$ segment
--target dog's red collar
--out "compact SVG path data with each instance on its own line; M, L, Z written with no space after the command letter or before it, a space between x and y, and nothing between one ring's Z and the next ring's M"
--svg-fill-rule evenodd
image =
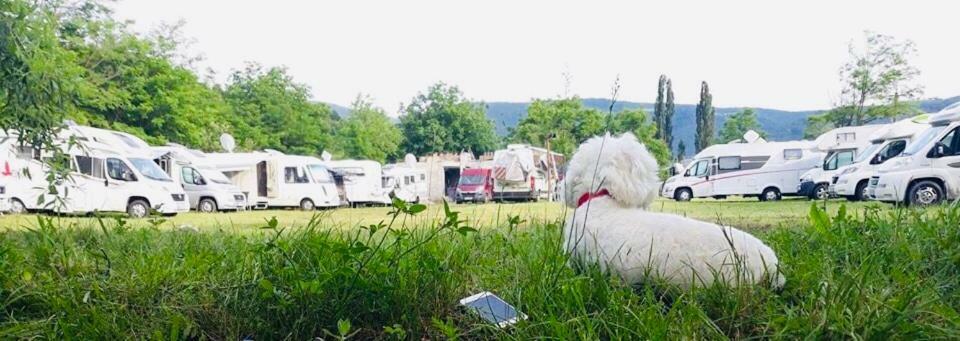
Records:
M611 196L607 189L601 189L598 191L585 193L579 197L577 205L578 208L593 199L606 196Z

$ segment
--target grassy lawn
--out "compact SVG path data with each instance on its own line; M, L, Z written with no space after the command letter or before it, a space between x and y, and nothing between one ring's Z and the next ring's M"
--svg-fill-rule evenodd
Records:
M811 202L807 200L793 199L776 202L759 202L755 199L736 199L723 200L703 199L690 202L676 202L672 200L659 199L651 206L651 210L677 214L752 230L776 227L795 228L806 224ZM202 214L193 212L166 219L159 227L168 228L189 225L202 230L217 230L244 231L258 228L265 225L266 220L276 216L285 226L295 227L304 225L316 215L320 216L324 225L329 227L350 228L378 223L387 220L391 207L370 207L355 209L345 208L313 212L306 212L295 210L273 210ZM463 217L470 225L482 228L503 226L509 216L519 216L525 220L538 223L552 222L569 214L569 209L558 203L516 203L473 205L450 205L453 209L461 212ZM428 205L428 210L414 217L405 217L398 222L398 226L425 226L443 217L442 204ZM15 228L27 226L36 226L37 220L35 215L0 215L0 228ZM872 203L851 203L841 200L817 203L834 214L840 206L845 205L849 211L858 211L865 207L878 207L889 209L887 205ZM60 224L82 226L97 224L94 218L63 217ZM148 220L129 221L133 226L151 226Z
M391 218L388 208L340 209L314 214L294 211L261 211L210 215L186 214L167 220L125 220L103 219L24 216L0 216L0 280L0 339L306 339L350 336L355 339L664 339L769 338L960 339L960 210L943 207L918 211L832 201L826 203L827 211L813 210L807 200L761 203L754 200L702 201L686 203L659 201L651 208L749 228L777 251L788 283L779 292L759 287L732 288L717 286L687 291L655 284L631 287L594 269L572 271L559 244L564 208L554 203L451 206L459 214L445 213L438 204L419 212L398 213L394 226L368 226ZM494 291L530 317L509 330L499 330L483 323L456 306L459 299L483 290ZM275 228L262 228L273 215L279 220ZM201 232L180 227L188 223Z

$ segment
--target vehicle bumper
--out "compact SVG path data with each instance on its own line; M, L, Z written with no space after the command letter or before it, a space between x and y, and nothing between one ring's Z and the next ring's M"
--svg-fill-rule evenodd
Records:
M904 200L903 196L907 189L907 185L909 184L909 177L904 174L888 173L880 176L875 187L873 195L876 200L887 202L899 202Z
M482 192L476 193L478 192L466 192L464 193L457 193L455 199L459 202L466 202L464 201L475 202L486 201L487 199L486 193Z
M671 186L665 185L661 187L660 196L666 198L670 198L672 199L674 195L674 188Z
M816 187L816 182L812 181L802 181L798 186L797 191L797 195L802 196L807 196L809 197L813 195L814 188Z
M9 197L4 195L0 195L0 212L6 212L10 211L11 207L10 206L10 199Z
M535 192L526 191L520 192L508 192L494 192L493 196L495 200L523 199L531 199L536 198Z

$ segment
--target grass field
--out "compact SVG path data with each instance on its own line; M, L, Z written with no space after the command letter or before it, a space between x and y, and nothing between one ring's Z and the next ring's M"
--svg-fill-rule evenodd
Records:
M595 270L571 271L559 244L564 208L552 203L452 207L447 213L437 204L421 212L415 206L390 214L391 208L323 211L315 215L293 211L265 211L207 215L185 214L168 220L140 220L11 216L0 217L0 299L0 338L106 339L111 338L199 339L336 339L340 337L396 339L449 338L484 339L557 339L770 338L957 339L960 329L960 210L943 207L924 211L898 210L875 205L826 202L826 212L800 200L771 203L708 200L688 203L658 202L650 208L748 228L777 250L788 284L780 291L751 287L734 289L718 286L686 292L654 284L631 288ZM505 331L485 325L457 307L456 300L482 290L493 291L529 315L529 319Z

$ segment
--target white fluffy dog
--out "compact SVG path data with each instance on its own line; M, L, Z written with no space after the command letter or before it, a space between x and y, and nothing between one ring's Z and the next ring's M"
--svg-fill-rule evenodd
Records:
M657 162L643 145L630 132L620 136L594 137L582 144L570 161L564 182L566 204L575 209L564 230L564 247L577 262L596 262L601 269L616 275L631 284L653 279L658 279L683 287L706 286L721 280L731 286L746 284L769 283L776 287L782 286L784 279L778 270L778 260L773 250L752 235L734 228L721 226L671 214L651 212L645 210L655 198L659 183Z

